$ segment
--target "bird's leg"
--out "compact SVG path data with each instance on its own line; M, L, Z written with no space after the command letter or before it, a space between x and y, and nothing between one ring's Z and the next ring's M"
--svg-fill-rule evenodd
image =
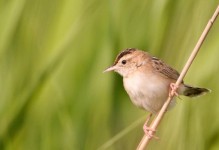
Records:
M178 98L179 95L176 90L178 89L178 85L177 87L175 83L170 83L169 96L170 97L177 96Z
M152 115L152 113L150 113L147 117L145 122L144 125L145 126L147 126L148 122L149 122Z
M143 126L143 129L145 133L148 137L150 140L151 138L160 139L158 137L153 134L157 131L156 130L151 128L152 127L148 127L148 123L152 115L152 113L150 113L147 117L145 122Z

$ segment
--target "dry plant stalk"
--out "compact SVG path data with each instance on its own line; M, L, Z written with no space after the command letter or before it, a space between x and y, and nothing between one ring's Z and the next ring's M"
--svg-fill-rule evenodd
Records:
M219 4L218 6L212 17L209 21L204 30L195 47L192 52L183 69L178 79L175 84L175 88L172 89L171 93L175 93L177 89L177 88L182 81L186 74L188 70L196 56L199 50L207 35L212 26L216 19L219 13ZM160 111L156 117L153 121L150 126L151 129L156 130L156 129L165 113L169 104L174 96L170 96L175 94L170 94L170 95L167 99ZM142 139L137 148L137 150L144 150L148 144L150 140L150 138L145 134ZM151 131L149 131L149 134L152 134Z

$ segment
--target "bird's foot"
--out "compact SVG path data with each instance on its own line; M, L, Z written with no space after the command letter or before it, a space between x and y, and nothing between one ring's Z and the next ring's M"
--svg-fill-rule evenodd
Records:
M150 128L152 127L148 127L148 123L152 115L152 113L150 113L147 117L147 118L144 124L143 129L145 133L148 137L150 140L151 138L160 139L158 137L154 135L156 131L157 130Z
M147 126L147 125L144 124L143 129L145 133L148 137L149 139L153 138L158 139L160 138L154 135L156 132L156 130L152 128Z
M178 89L178 85L177 87L175 83L170 83L169 97L171 97L175 96L179 97L179 95L176 90Z

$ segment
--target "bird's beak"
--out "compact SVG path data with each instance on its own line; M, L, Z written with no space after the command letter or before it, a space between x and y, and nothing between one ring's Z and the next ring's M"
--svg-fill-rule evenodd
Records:
M112 66L103 71L103 73L111 71L114 71L116 68L116 66Z

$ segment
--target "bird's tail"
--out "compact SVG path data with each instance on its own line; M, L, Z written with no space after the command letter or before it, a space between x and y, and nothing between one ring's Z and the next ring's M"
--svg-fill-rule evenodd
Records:
M185 89L183 93L183 95L190 97L194 97L199 96L205 94L209 92L211 92L211 90L204 88L194 87L187 85L185 85Z

